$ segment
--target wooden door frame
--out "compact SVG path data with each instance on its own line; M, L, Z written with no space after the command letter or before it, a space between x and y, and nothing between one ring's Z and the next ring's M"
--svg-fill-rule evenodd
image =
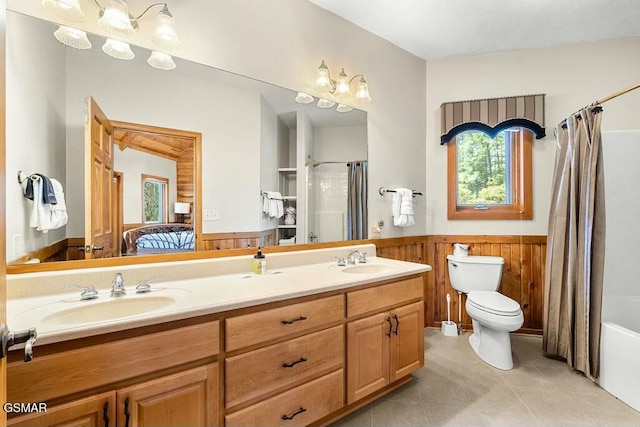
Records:
M195 251L200 251L204 250L204 242L202 238L202 169L201 165L202 153L202 134L199 132L188 131L161 127L121 121L110 120L115 132L117 130L149 134L153 134L190 140L194 150L194 196L192 213L194 217L193 223L195 239Z
M114 195L115 205L113 216L114 220L114 225L113 227L115 234L121 238L124 231L123 226L124 222L123 209L123 187L124 173L113 170L113 176L114 177L112 194ZM122 256L122 247L121 242L116 242L118 243L115 248L117 256Z
M5 177L6 169L6 56L6 0L0 0L0 67L3 69L0 72L0 171ZM6 183L3 178L0 182L0 220L2 231L0 231L0 323L6 323L6 205ZM7 374L7 357L0 359L0 405L7 402L6 384ZM0 410L0 427L6 426L6 413Z

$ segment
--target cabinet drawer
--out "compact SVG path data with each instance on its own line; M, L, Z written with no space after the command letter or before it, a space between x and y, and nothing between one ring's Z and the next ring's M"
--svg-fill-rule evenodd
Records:
M231 351L253 345L305 331L344 319L344 298L341 294L308 302L300 303L231 318L226 320L226 350Z
M191 326L130 338L42 356L36 356L31 362L26 364L22 361L9 363L7 369L7 390L9 402L28 402L36 395L39 401L46 401L51 399L110 384L127 379L216 355L219 351L219 321L214 321Z
M342 325L229 358L225 360L226 374L226 389L225 398L227 409L270 393L278 392L290 385L300 382L317 374L344 366L344 328Z
M339 370L307 383L242 410L225 416L225 426L274 426L307 425L341 408L344 403L344 370Z
M379 310L397 305L423 297L423 278L415 278L397 282L347 293L347 316L349 317Z

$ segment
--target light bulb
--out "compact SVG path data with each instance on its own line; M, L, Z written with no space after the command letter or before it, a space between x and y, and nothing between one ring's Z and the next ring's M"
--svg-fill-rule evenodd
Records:
M85 16L79 4L79 0L42 0L42 5L45 10L53 15L70 22L80 22L84 20Z
M366 81L362 75L358 83L355 95L355 98L359 100L367 101L367 102L371 101L371 98L369 94L368 85Z
M315 84L317 89L321 91L327 91L331 90L332 86L328 68L326 65L324 60L322 60L321 64L318 69L316 76Z
M165 50L174 50L181 47L181 43L176 32L173 18L166 5L165 5L162 10L158 13L156 21L156 27L151 38L152 42L159 48Z
M321 108L330 108L334 106L335 104L335 102L324 99L319 99L317 106Z
M61 25L54 33L55 38L62 43L73 48L78 49L90 49L92 46L91 42L88 40L86 32L73 28Z
M350 90L349 86L348 77L345 72L343 67L339 74L335 91L335 96L346 96L350 95Z
M112 34L124 37L130 37L135 34L135 30L132 25L127 6L125 0L109 0L99 21L100 24L105 31Z
M149 65L155 68L167 71L175 69L176 65L170 55L157 51L153 51L147 61Z
M295 101L302 104L307 104L313 102L314 100L313 96L310 95L302 92L298 92L295 98Z
M102 50L110 56L117 59L124 60L132 60L135 56L128 43L123 42L116 40L111 39L107 39L104 45L102 46Z

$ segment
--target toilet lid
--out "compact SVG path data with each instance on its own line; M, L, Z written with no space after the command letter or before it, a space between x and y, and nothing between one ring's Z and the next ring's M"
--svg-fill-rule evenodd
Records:
M467 298L467 302L480 310L499 315L518 315L521 311L520 305L514 300L503 295L498 292L484 291L473 291L468 293Z

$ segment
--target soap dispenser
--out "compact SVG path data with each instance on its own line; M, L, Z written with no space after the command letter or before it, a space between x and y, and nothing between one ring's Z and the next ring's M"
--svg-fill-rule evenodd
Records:
M258 247L258 249L257 253L254 257L253 264L253 273L258 274L264 274L266 270L266 261L265 256L261 251L261 247Z

